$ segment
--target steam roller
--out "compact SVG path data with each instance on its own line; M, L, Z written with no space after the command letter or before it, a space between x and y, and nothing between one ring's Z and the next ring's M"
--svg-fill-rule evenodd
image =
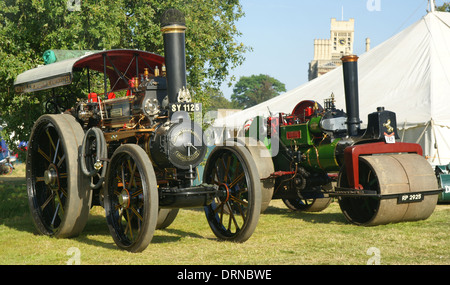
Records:
M404 154L392 154L365 156L360 157L358 161L359 171L359 183L358 188L365 189L360 191L364 191L368 196L353 198L351 195L340 194L339 201L340 207L347 220L358 225L370 226L407 221L423 220L428 218L434 211L438 195L425 195L429 192L433 192L438 188L436 178L433 171L427 161L418 154L408 153ZM345 190L349 186L347 171L345 170L339 174L337 192L341 189Z
M357 62L358 58L355 54L342 57L346 112L336 108L334 95L325 100L323 108L318 102L311 100L300 101L290 113L272 114L268 117L257 116L245 123L245 138L238 138L234 141L245 144L254 157L260 176L264 210L272 199L281 199L289 209L297 211L316 212L326 209L332 200L336 198L345 217L350 223L363 226L371 226L392 223L427 219L434 211L439 195L442 191L439 186L433 169L423 156L420 144L399 142L395 113L378 106L375 112L369 114L366 129L360 128ZM262 152L264 145L269 154Z

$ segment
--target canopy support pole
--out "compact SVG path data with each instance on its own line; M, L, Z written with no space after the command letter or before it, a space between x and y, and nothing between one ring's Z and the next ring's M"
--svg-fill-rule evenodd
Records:
M139 70L138 61L139 55L136 53L134 56L136 63L136 77L139 77Z
M91 93L91 89L90 78L90 70L89 66L85 67L87 68L87 74L88 90L88 94Z
M106 53L105 53L101 56L103 56L104 74L104 99L105 99L109 98L107 96L107 74L106 57Z

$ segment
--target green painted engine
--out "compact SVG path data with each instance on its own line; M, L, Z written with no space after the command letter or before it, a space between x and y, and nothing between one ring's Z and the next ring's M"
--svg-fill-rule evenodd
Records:
M319 102L308 100L299 102L290 114L281 113L267 117L255 117L245 125L246 137L265 146L270 154L264 157L253 154L261 169L263 164L265 169L260 171L263 190L270 192L262 195L268 199L281 199L291 210L314 211L321 211L329 205L333 198L337 198L343 213L350 222L360 225L374 225L411 220L426 219L433 211L440 191L432 168L423 157L421 147L417 144L397 142L396 114L380 107L368 116L366 129L360 129L357 71L357 55L342 57L343 64L346 112L335 107L335 99L333 95L323 103L323 107ZM268 205L267 199L262 205Z

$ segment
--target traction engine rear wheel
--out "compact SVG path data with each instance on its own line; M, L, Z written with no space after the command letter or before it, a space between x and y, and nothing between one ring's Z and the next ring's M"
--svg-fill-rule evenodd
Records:
M81 172L78 162L78 150L81 145L84 134L82 129L73 116L62 114L57 115L44 115L39 118L34 125L28 146L26 170L28 199L30 209L34 224L41 234L59 237L73 237L81 233L88 219L91 192L89 188L89 180Z
M252 235L258 222L261 210L261 190L259 174L251 155L247 149L243 147L216 147L211 153L206 164L203 177L205 183L218 185L219 189L219 193L211 204L205 207L205 211L208 222L213 232L219 239L237 242L244 242Z
M116 149L111 159L106 181L106 190L104 202L107 222L111 234L117 246L131 252L140 252L144 250L151 241L156 227L158 215L158 201L157 182L153 167L150 160L144 150L137 145L125 144Z

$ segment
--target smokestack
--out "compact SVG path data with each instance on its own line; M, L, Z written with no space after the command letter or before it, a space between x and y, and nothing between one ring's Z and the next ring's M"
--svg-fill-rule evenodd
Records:
M354 55L349 55L341 58L343 65L343 71L345 94L347 117L347 127L349 136L357 136L360 128L359 107L358 81L357 64L358 56Z
M161 16L161 29L163 33L164 43L165 61L166 67L168 95L169 102L173 103L177 102L177 98L179 91L186 87L186 69L185 46L185 29L186 31L185 19L183 13L175 9L169 9Z

